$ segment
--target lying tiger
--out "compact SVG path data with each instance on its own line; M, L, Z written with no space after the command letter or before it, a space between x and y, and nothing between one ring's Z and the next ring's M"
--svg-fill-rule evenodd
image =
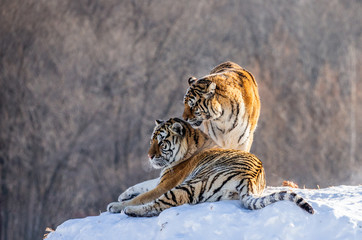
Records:
M199 126L203 124L205 132L221 147L241 150L249 152L253 141L253 137L259 117L260 111L260 103L257 84L252 74L235 63L231 62L225 62L215 67L210 74L199 79L193 77L188 80L189 87L184 97L184 107L183 118L194 126Z
M149 182L139 184L129 189L120 196L120 202L110 203L107 207L108 212L117 213L123 211L130 216L138 217L145 216L149 217L157 215L165 209L184 204L195 204L203 202L211 202L223 200L232 200L240 199L242 205L249 209L260 209L272 203L283 200L290 200L309 213L313 214L314 210L303 198L292 192L282 191L262 197L258 197L265 188L265 178L262 163L255 155L243 151L217 148L211 139L201 131L193 128L186 122L177 118L172 118L164 122L158 121L152 135L149 159L154 168L162 168L159 182L156 187L135 197L135 190L140 191L143 185L148 185L144 189L148 188Z

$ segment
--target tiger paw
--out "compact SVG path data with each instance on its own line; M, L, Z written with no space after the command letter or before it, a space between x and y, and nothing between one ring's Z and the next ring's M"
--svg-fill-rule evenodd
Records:
M124 209L124 213L129 216L134 217L151 217L159 215L159 212L155 209L151 207L149 206L151 205L139 205L137 206L129 206Z
M107 210L108 212L113 213L120 213L126 206L127 205L123 202L113 202L109 204L108 203Z
M139 217L143 216L142 213L142 207L138 206L129 206L124 209L124 213L129 216L134 217Z
M126 201L132 199L140 194L140 192L135 191L135 190L133 187L126 190L126 191L119 195L121 196L118 197L118 201L121 202Z

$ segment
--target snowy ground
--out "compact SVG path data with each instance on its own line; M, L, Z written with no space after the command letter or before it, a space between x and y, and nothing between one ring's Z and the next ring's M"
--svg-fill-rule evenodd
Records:
M135 218L129 217L124 214L115 214L103 213L99 216L89 217L82 219L75 219L69 220L57 227L56 231L49 234L47 240L90 240L101 239L114 240L125 239L129 240L134 239L205 239L209 240L216 239L268 239L272 240L283 239L355 239L362 240L362 186L337 186L318 190L298 189L293 190L307 199L315 210L315 214L311 215L303 211L291 202L279 202L260 210L253 211L241 208L238 201L226 201L193 205L185 205L166 210L157 217L149 218ZM278 191L287 188L279 187L277 188L266 188L268 193Z

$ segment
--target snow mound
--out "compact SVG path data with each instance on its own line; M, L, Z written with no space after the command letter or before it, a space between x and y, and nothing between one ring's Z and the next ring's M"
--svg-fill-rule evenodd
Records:
M57 227L56 231L49 234L47 240L94 240L103 239L114 240L125 239L129 240L136 239L205 239L209 240L216 239L302 239L362 239L362 186L337 186L318 190L302 189L294 189L293 191L301 195L313 206L316 214L312 215L305 212L294 204L286 201L276 203L259 210L248 210L241 207L238 201L225 201L192 205L185 205L168 209L161 213L158 217L146 218L133 218L123 214L117 214L103 213L97 216L69 220ZM284 187L268 187L264 193L269 193L289 189Z

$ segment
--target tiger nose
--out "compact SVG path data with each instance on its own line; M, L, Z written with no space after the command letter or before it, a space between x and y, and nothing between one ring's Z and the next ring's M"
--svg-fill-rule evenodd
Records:
M155 156L154 155L148 154L148 158L151 159Z
M185 109L182 116L185 121L188 121L189 119L189 115L190 115L188 111L188 109Z

